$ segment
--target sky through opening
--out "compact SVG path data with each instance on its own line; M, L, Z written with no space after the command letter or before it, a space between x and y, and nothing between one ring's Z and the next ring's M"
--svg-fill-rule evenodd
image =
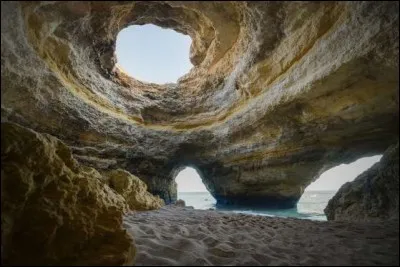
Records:
M189 58L191 39L189 36L181 34L171 29L165 29L151 24L147 24L142 26L136 25L130 26L124 29L118 34L116 44L116 55L118 67L122 69L128 75L143 82L150 82L159 84L170 83L176 83L178 78L189 72L192 66Z
M332 168L323 173L317 180L309 185L304 191L336 191L345 183L354 180L359 175L381 159L382 155L378 155L376 156L361 158L350 164L342 164ZM178 192L207 192L206 188L197 172L194 168L186 167L177 176L175 180L178 186Z
M361 158L349 164L341 164L326 171L314 182L309 185L304 191L337 191L344 183L352 181L360 174L369 168L381 159L382 155L376 155L378 156L367 157Z

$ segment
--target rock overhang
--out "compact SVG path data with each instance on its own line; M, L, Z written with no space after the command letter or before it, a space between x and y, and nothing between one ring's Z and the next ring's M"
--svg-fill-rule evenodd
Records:
M70 144L76 153L100 168L125 168L144 179L152 192L159 192L167 202L174 189L172 174L179 164L189 161L196 165L212 194L236 198L259 187L266 198L278 195L299 198L304 187L315 179L322 169L373 152L383 152L398 136L398 26L398 3L381 2L329 2L325 3L279 2L144 2L134 2L40 2L2 3L2 116L2 120L10 120L57 136ZM142 25L147 23L170 28L192 37L191 58L194 68L174 85L145 84L129 77L115 67L115 39L121 29L133 24Z

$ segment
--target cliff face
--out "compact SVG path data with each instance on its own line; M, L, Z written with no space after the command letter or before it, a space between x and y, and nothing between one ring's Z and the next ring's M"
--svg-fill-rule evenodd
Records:
M355 221L370 221L386 219L399 219L399 143L390 147L384 154L381 160L366 171L358 176L354 181L344 184L329 202L325 210L328 220Z
M126 171L119 169L110 171L105 174L109 187L113 189L118 193L123 196L125 200L129 206L131 210L138 210L140 211L157 209L164 205L164 201L157 196L156 197L147 191L147 187L145 183L135 176Z
M2 121L12 121L41 132L52 134L68 144L79 161L103 171L122 168L144 180L150 192L160 195L167 203L176 200L175 174L187 164L197 168L206 186L220 203L261 203L267 206L292 207L300 197L305 187L330 167L364 156L381 153L398 139L398 2L119 2L67 2L2 2L1 45L1 89ZM175 84L160 85L143 83L127 76L117 67L114 55L116 36L121 29L130 25L151 23L189 35L192 39L190 58L194 67Z
M122 227L122 215L129 209L123 197L115 192L105 184L99 172L93 169L79 165L72 156L69 148L59 140L49 135L43 135L11 123L2 123L1 131L1 245L2 265L108 265L132 264L136 252L132 239Z

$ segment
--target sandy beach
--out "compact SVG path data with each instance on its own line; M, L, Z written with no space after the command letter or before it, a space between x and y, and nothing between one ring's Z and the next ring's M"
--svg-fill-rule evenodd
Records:
M209 210L196 210L189 207L166 206L158 210L147 212L138 212L127 215L124 219L124 226L134 235L137 251L135 266L152 265L289 265L399 265L399 221L391 221L376 223L321 222L308 220L280 218L228 213Z

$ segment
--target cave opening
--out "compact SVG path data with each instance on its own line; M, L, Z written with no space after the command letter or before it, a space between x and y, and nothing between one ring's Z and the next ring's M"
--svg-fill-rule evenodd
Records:
M144 25L135 25L127 27L120 31L117 36L115 53L117 62L116 66L127 75L143 82L161 84L172 83L176 83L178 79L190 71L192 67L189 57L190 53L191 39L189 36L182 34L170 29L166 29L150 24Z
M319 178L309 185L305 190L297 205L297 211L302 214L324 214L323 210L327 205L328 201L334 196L343 184L353 181L356 177L371 167L381 159L382 155L377 155L373 156L360 158L348 164L341 164L330 169L321 174Z
M175 181L177 184L177 189L178 193L177 195L178 199L184 200L187 206L192 206L197 209L206 209L214 207L216 202L215 198L209 192L203 182L198 172L195 168L191 167L184 167L178 174L175 179Z

